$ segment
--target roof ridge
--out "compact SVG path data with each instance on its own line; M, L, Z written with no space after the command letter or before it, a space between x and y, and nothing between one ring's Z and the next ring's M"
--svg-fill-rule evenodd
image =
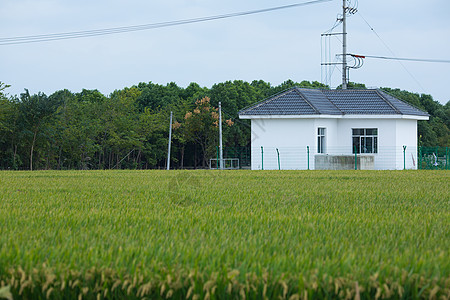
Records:
M308 98L304 96L301 92L299 87L295 87L293 88L297 93L298 94L302 97L305 102L313 109L316 113L321 114L321 112L307 99Z
M238 112L240 116L287 115L309 115L338 115L342 116L359 115L388 115L400 117L407 115L424 117L429 115L429 114L379 89L339 90L333 90L302 88L295 86L280 92L257 103L245 108Z
M375 91L380 97L382 99L398 114L404 115L403 114L396 106L394 106L392 102L382 95L382 94L379 89L375 89Z
M388 95L388 96L393 98L401 102L406 105L419 111L427 114L428 116L429 114L429 113L416 106L415 105L404 100L396 97L385 91L381 89L376 89L378 90L382 93Z
M273 96L266 97L266 98L254 104L248 106L239 111L238 114L244 113L247 110L256 108L262 105L270 102L282 96L291 90L292 88L280 92L277 94Z
M327 98L328 101L343 115L345 115L345 113L340 109L339 108L327 95L327 94L323 92L328 90L324 89L321 89L320 91L325 98Z

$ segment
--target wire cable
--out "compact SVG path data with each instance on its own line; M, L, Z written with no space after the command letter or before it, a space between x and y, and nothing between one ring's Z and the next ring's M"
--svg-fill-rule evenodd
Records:
M358 13L360 17L361 17L371 30L378 38L383 44L390 53L395 57L397 56L391 49L384 41L374 29L362 15L359 11ZM424 93L425 91L425 90L418 80L415 77L406 67L402 62L401 60L397 60L398 62L402 67L416 83L422 90Z
M90 37L107 35L154 29L166 27L177 26L210 21L249 15L269 12L279 10L292 8L332 1L333 0L314 0L311 1L275 7L248 11L225 14L212 16L181 20L164 22L130 26L109 28L94 30L78 31L72 32L25 36L12 37L6 38L0 38L0 46L21 44L43 42Z
M390 57L382 56L362 55L348 54L355 57L368 58L382 59L389 60L407 61L422 62L441 63L450 63L450 60L432 59L409 58Z

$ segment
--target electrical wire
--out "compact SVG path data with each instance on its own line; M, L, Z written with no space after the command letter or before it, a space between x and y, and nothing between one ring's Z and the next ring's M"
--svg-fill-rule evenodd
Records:
M381 59L390 60L407 61L422 62L441 63L450 63L450 60L433 59L429 59L409 58L390 57L382 56L362 55L348 54L354 57L369 58Z
M172 21L139 25L131 26L109 28L94 30L79 31L62 33L48 34L38 35L22 36L6 38L0 38L0 46L21 44L43 42L90 37L107 35L154 29L166 27L177 26L210 21L249 15L262 13L304 6L326 2L333 1L331 0L315 0L311 1L275 7L248 11L225 14L205 17Z
M397 56L391 49L384 41L374 29L362 15L359 11L358 13L359 15L364 21L371 30L378 38L383 44L390 53L395 57ZM406 67L402 62L401 60L397 60L398 62L402 67L416 83L422 90L424 92L425 90L418 80L415 77Z
M324 83L322 78L325 76L326 80L325 84L331 86L331 78L333 73L336 68L336 64L335 63L337 60L330 64L331 58L331 40L330 36L332 36L336 39L342 44L342 42L339 36L341 33L333 34L334 29L343 23L343 14L338 14L335 22L333 26L328 30L321 35L321 41L323 38L325 45L325 56L326 64L323 63L323 55L321 58L322 64L321 73L321 77L322 83ZM347 0L347 8L343 13L347 16L355 15L358 11L358 7L359 3L358 0ZM357 59L359 60L355 60L355 68L362 66L362 60ZM326 52L328 48L329 53L328 58ZM328 45L326 44L328 39ZM322 74L325 73L325 75Z

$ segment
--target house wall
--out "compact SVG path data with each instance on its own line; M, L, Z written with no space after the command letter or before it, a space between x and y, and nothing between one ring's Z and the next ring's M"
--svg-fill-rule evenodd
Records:
M316 119L252 119L252 169L256 170L264 168L265 170L278 169L277 147L279 152L280 169L307 169L309 164L309 169L314 169L315 155L352 155L352 128L378 128L378 154L372 154L375 158L374 169L403 169L403 145L406 145L406 169L417 169L417 121L405 119L376 119L372 118L366 119L361 118L349 119L342 118L338 119ZM326 128L325 154L317 154L317 132L319 127ZM307 146L309 146L309 160L307 153ZM261 145L264 149L261 155Z
M350 153L352 149L352 128L378 128L378 153L374 154L375 158L375 163L374 167L376 170L395 169L403 169L403 145L407 146L406 168L410 169L417 168L417 121L405 119L340 119L338 123L338 128L339 140L342 148ZM411 156L412 154L414 158L415 168Z
M396 149L396 126L397 120L393 119L341 119L338 123L338 132L340 144L340 149L342 149L343 154L351 154L353 145L352 138L352 129L357 128L378 128L378 153L369 155L374 155L375 159L374 166L375 170L386 169L396 169L397 152Z
M396 167L398 169L403 169L403 145L406 145L405 158L405 163L406 169L417 169L418 160L417 137L417 120L397 120L396 132L397 156L398 157Z
M318 154L317 142L317 138L318 128L325 128L325 153L332 153L339 144L338 135L338 129L337 125L338 123L338 119L314 119L314 143L310 146L312 146L314 150L314 154Z
M270 170L278 169L278 158L276 149L279 148L280 158L280 165L281 169L307 169L307 161L306 150L307 146L314 145L315 137L314 119L252 119L251 126L252 170L262 170L260 169ZM263 147L263 154L261 154L261 147Z

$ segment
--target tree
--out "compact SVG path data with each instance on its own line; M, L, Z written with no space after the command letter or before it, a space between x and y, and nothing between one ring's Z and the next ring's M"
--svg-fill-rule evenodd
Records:
M50 96L61 99L62 104L58 107L57 114L57 121L55 125L57 129L58 151L56 166L59 169L86 169L94 166L98 166L97 162L94 163L94 158L101 148L97 142L98 137L101 136L102 128L107 125L100 119L104 114L105 98L102 94L94 90L83 90L81 93L73 94L66 90L59 91Z
M7 98L7 94L3 91L6 89L10 87L10 85L8 85L0 81L0 100L6 100Z
M449 146L450 134L449 130L450 126L450 104L448 103L444 106L437 101L433 100L432 95L412 93L398 89L382 88L383 91L420 109L429 113L430 117L429 121L418 121L418 133L421 138L422 146Z
M140 114L139 125L139 131L142 142L142 149L139 150L142 152L142 167L147 168L152 168L163 167L166 158L168 137L169 121L169 116L167 111L153 111L148 108L146 108L144 112Z
M143 148L142 139L138 131L139 129L139 118L137 101L141 95L141 91L135 87L130 88L126 88L120 91L116 91L111 94L109 101L106 102L106 109L105 113L102 117L103 121L108 124L106 144L109 148L110 152L109 167L117 167L134 151ZM133 161L133 167L136 168L136 161ZM111 164L114 160L115 155L115 162Z
M16 142L17 138L17 130L18 110L17 99L12 97L8 98L7 94L3 91L10 86L0 82L0 169L18 169L17 152L17 146Z
M147 84L143 83L139 83L137 87L136 87L141 93L137 100L138 105L140 110L144 111L145 108L149 108L154 111L157 110L162 109L169 105L178 101L180 97L180 93L182 93L182 89L173 82L170 83L165 86L150 82Z
M206 167L208 158L216 156L216 147L218 143L218 103L222 102L223 124L223 146L228 147L247 146L250 141L250 120L238 120L238 114L240 110L279 92L295 86L307 88L330 88L318 82L301 81L300 83L288 80L277 86L261 80L256 80L250 83L240 80L235 80L215 84L210 88L202 87L195 83L190 83L188 87L182 89L172 82L166 85L150 83L140 83L136 86L115 91L107 97L97 90L83 90L77 94L66 90L57 91L48 97L42 93L32 95L26 90L19 98L6 95L7 84L0 82L0 169L87 169L122 168L155 168L164 167L166 161L169 115L170 111L174 112L172 159L180 167ZM423 110L430 114L430 121L418 121L418 128L421 144L425 146L448 146L450 139L450 102L444 105L436 101L429 95L412 93L396 89L383 88L386 92ZM350 87L366 88L360 83L349 83Z
M347 89L366 89L368 88L364 85L366 84L352 82L348 82L347 85ZM342 85L343 84L339 85L336 89L342 89Z
M31 136L31 141L29 141L30 152L29 157L29 169L33 171L33 157L35 150L35 146L38 138L38 134L43 131L47 121L49 121L57 109L58 103L53 102L43 93L39 93L32 96L26 88L24 93L20 94L19 114L20 122L23 127L25 136Z
M201 147L201 164L204 169L207 164L208 157L212 156L218 143L218 137L219 117L218 108L213 107L210 102L210 98L205 97L195 102L196 106L192 111L187 111L184 117L184 124L175 123L173 128L177 129L182 128L184 135L184 139L187 141L193 141ZM232 127L233 122L230 120L224 120L224 124Z

